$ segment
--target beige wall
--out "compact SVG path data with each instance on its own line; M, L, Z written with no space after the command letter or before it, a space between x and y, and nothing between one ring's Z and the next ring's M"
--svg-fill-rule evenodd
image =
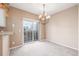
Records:
M41 41L45 41L46 37L46 25L41 23L40 24L40 39Z
M7 23L7 27L5 28L0 28L0 30L11 31L15 33L10 37L10 48L15 47L21 45L23 41L22 42L23 38L22 35L23 37L23 23L22 25L23 18L29 18L35 20L33 19L38 20L38 16L29 12L24 11L13 7L9 7L8 16L6 23ZM40 29L39 33L40 35L39 36L40 40L44 39L45 35L44 34L44 28L43 24L40 23ZM15 24L15 28L13 30L12 24ZM11 43L14 42L15 42L15 44ZM19 31L20 31L20 32L19 33ZM0 44L0 46L1 46L1 45Z
M14 32L14 33L10 38L10 47L14 47L22 44L22 36L23 34L22 35L23 31L23 26L22 21L23 23L23 18L27 18L36 19L37 21L37 15L31 14L33 13L26 12L16 8L12 7L9 8L9 13L7 21L7 30L10 31ZM12 24L15 24L15 27L13 29ZM15 42L15 44L12 43Z
M78 11L77 6L73 7L72 7L63 11L60 12L53 15L49 22L46 26L46 32L47 40L61 45L75 49L78 49Z
M78 50L79 50L79 5L78 5ZM79 51L78 51L79 52ZM79 55L79 54L78 55Z
M2 36L0 34L0 57L2 54Z

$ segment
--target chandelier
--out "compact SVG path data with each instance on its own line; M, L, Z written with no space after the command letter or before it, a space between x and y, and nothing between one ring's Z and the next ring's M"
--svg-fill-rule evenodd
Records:
M45 11L46 6L45 8L45 6L47 5L43 4L43 13L40 15L39 16L40 21L44 21L42 22L45 23L49 20L47 19L50 19L50 17Z

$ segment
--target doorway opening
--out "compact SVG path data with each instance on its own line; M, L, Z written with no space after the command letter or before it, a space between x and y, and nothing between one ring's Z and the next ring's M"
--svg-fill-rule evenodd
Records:
M39 22L37 21L23 20L23 24L24 36L24 43L30 42L32 41L36 41L40 38L38 37L39 31L38 33L39 29Z

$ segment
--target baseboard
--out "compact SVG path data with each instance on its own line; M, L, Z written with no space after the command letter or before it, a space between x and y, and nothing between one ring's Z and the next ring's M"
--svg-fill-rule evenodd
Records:
M10 48L10 50L13 49L15 49L23 46L23 44L21 45Z
M46 41L46 39L42 39L38 41L43 41L41 42Z
M74 48L67 46L60 44L53 42L46 40L47 42L54 43L58 45L63 46L67 48L72 49L78 51L79 51L79 48L78 50ZM15 49L23 46L24 44L21 45L10 48L10 50L13 49ZM40 40L39 39L39 41L40 41Z
M74 50L79 51L79 50L71 47L60 44L53 42L46 40L46 41L57 44L58 45L68 48Z

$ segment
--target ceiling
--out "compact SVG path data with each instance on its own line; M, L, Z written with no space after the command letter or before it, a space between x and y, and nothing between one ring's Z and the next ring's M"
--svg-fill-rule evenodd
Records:
M15 7L19 9L23 9L22 10L30 12L35 14L38 15L42 14L43 10L43 7L41 3L11 3L10 6ZM75 3L47 3L46 6L45 11L46 9L46 13L49 13L47 14L52 15L58 12L71 7L77 4Z

